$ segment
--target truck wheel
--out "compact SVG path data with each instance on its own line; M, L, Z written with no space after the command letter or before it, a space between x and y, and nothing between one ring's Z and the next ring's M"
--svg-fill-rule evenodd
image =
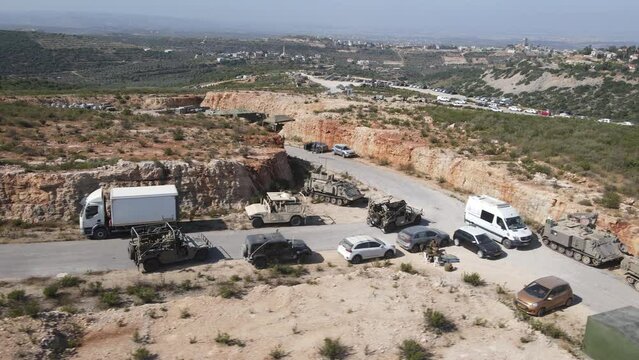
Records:
M575 252L573 255L573 259L575 259L577 261L581 261L582 259L582 255L579 253Z
M513 247L512 241L510 239L504 238L502 241L502 243L506 249L512 249Z
M566 249L562 246L558 246L557 248L557 252L561 254L564 254Z
M622 253L627 254L629 254L626 246L624 243L619 243L619 249Z
M342 199L337 199L337 205L339 206L343 206L345 205L345 201Z
M564 253L567 257L573 257L574 253L574 251L570 249L566 249Z
M330 198L330 203L334 205L337 203L337 199L333 197Z
M547 246L548 246L550 242L549 240L545 235L542 239L542 243Z
M351 260L351 263L354 264L358 264L362 262L362 257L359 255L354 256Z
M302 218L298 216L295 216L290 219L290 225L293 226L298 226L302 224Z
M194 257L196 261L202 262L208 259L209 255L208 249L201 249L196 252L195 257Z
M320 198L319 194L315 193L312 194L312 199L318 201Z
M550 246L551 249L557 251L558 245L556 243L552 242L551 242L549 246Z
M592 259L592 265L595 267L597 267L601 265L602 263L603 262L599 259Z
M160 267L160 261L156 258L152 258L144 261L143 266L144 271L147 273L153 272L157 271Z
M107 238L108 236L108 232L105 228L99 227L100 228L96 228L93 232L93 237L98 240L103 240Z
M628 284L632 286L635 282L635 279L634 278L630 276L626 276L625 279Z
M263 226L264 224L263 220L260 218L255 218L253 219L252 219L251 223L254 228L259 228Z
M263 269L266 268L267 264L266 258L264 257L259 257L254 260L254 266L259 269Z
M591 265L592 261L591 258L587 256L583 256L581 260L582 262L583 263L587 265Z

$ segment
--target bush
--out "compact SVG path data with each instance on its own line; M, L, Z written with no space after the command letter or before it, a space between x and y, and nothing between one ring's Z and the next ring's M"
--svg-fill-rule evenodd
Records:
M431 358L431 354L421 345L417 341L410 339L405 340L398 346L399 350L399 358L402 360L426 360Z
M75 276L73 276L67 275L57 281L58 284L60 288L66 288L79 286L80 284L85 282L85 281Z
M337 360L344 359L350 355L350 347L342 344L339 339L325 338L323 342L323 345L319 348L318 352L321 357L325 359L333 360Z
M183 141L185 138L183 130L180 128L178 128L173 131L173 139L176 141Z
M45 287L43 290L43 295L47 298L55 298L59 295L58 293L59 287L57 283L55 283Z
M25 291L20 289L16 289L18 290L14 290L7 294L7 299L11 301L20 302L24 301L27 299Z
M142 304L145 304L154 302L157 300L158 296L157 292L151 286L143 284L138 283L138 284L127 287L127 294L136 296Z
M616 191L607 190L603 195L598 201L598 203L607 208L612 209L619 209L621 201L621 199L620 195L615 192Z
M533 329L540 332L545 335L551 337L555 339L563 339L568 341L572 341L566 332L552 323L544 323L538 320L531 320L530 324Z
M269 352L269 358L274 360L281 359L282 359L288 356L288 352L287 354L282 348L281 345L278 345Z
M132 356L131 356L133 360L151 360L156 358L157 356L153 354L147 349L144 347L140 347L135 350L132 354Z
M225 299L236 298L241 298L242 292L235 283L231 282L222 282L219 287L218 290L218 295Z
M219 331L214 341L217 343L223 344L227 346L235 346L244 347L245 343L239 339L233 338L227 333L225 332L221 333Z
M463 281L471 285L476 287L485 285L485 282L478 273L474 272L475 273L464 273L462 276Z
M272 276L276 277L280 275L296 277L300 277L309 273L307 269L302 266L294 266L286 265L276 264L270 268Z
M456 326L453 322L446 318L444 314L438 311L431 309L427 309L424 313L424 318L426 329L433 331L437 333L448 332L456 330Z
M82 293L91 296L97 296L101 294L104 290L103 286L102 288L102 283L98 281L94 282L90 282L87 287L82 289Z
M400 265L400 269L403 273L404 272L411 274L416 274L417 272L410 263L401 263Z
M111 308L120 307L122 304L122 300L118 292L114 290L103 291L100 295L99 304L104 308Z

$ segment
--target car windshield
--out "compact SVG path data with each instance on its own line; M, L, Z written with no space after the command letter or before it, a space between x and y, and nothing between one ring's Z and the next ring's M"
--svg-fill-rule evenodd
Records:
M506 223L509 229L513 230L525 228L526 227L521 218L522 217L517 216L517 217L508 218L506 219Z
M541 285L534 282L533 282L525 288L525 292L534 297L541 299L545 298L549 291L549 289Z
M352 243L345 239L341 241L340 244L342 246L348 251L350 251L352 249L353 245Z
M342 149L345 150L349 150L351 149L347 146L343 146Z
M488 243L490 243L492 240L485 234L479 234L481 235L477 235L476 238L478 242L483 244Z

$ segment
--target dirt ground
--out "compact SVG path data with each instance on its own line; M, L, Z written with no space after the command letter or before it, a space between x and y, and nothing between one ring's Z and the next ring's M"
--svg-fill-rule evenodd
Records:
M130 270L83 275L85 282L76 289L66 290L80 313L62 318L59 323L67 328L73 323L83 328L78 347L65 353L76 359L126 359L140 347L163 359L268 359L271 351L278 346L292 359L321 359L317 351L326 337L337 339L349 349L349 359L397 359L398 344L407 339L416 340L437 359L572 359L571 345L562 340L551 339L532 329L528 323L517 319L508 302L508 294L498 294L494 284L477 287L462 283L460 271L445 273L442 268L425 263L420 254L406 254L387 263L373 262L350 266L334 252L320 253L316 264L303 265L308 272L286 276L269 269L258 271L243 261L236 260L149 275ZM40 337L52 332L44 329L45 321L22 318L0 320L0 358L18 358L17 353L28 356L42 350ZM136 283L154 284L159 289L168 289L167 284L183 284L187 279L190 287L177 286L171 291L163 290L153 303L135 306L136 298L123 293L122 307L104 310L82 289L99 280L105 289L122 289ZM438 333L425 327L424 312L428 309L439 311L454 324L454 329ZM52 279L33 279L21 284L3 284L2 293L22 286L33 297ZM543 321L563 325L568 315L558 312L546 316ZM237 297L222 298L221 288L231 282L238 291ZM215 340L225 333L241 345L226 345ZM410 263L417 272L412 275L400 270L401 263Z

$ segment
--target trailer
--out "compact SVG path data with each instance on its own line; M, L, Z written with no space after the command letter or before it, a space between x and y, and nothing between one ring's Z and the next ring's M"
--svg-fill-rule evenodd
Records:
M128 233L133 226L153 225L162 224L166 222L176 222L178 214L177 199L178 193L175 185L162 185L160 186L127 187L113 188L108 191L103 188L97 189L86 197L82 202L82 209L79 220L81 229L85 235L97 239L104 239L114 233Z

